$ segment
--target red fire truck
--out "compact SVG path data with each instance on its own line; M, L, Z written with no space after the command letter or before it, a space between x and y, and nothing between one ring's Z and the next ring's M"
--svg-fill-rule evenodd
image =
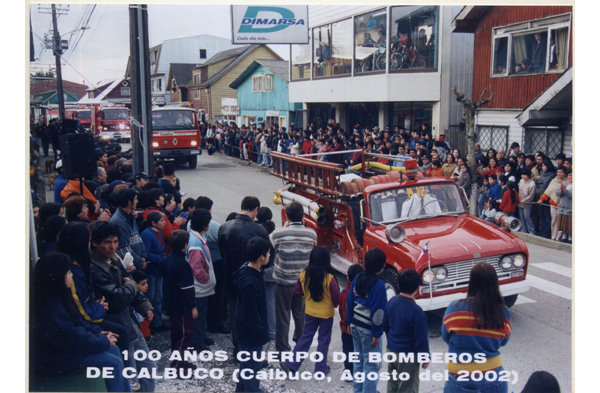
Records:
M180 162L188 162L190 169L195 169L197 165L197 158L201 153L201 133L195 111L191 105L186 103L153 108L152 113L152 121L153 137L152 144L154 157L164 160L174 160Z
M358 174L344 174L344 169L336 164L271 152L274 161L272 174L290 184L289 188L277 191L274 202L285 206L293 201L301 202L305 211L304 221L306 226L316 230L319 244L330 248L332 267L346 275L349 265L362 264L365 252L372 248L380 248L387 255L387 266L381 275L390 297L397 293L397 276L402 269L412 268L420 274L424 283L416 296L417 302L425 311L446 308L451 301L465 297L469 282L469 274L472 267L480 261L492 265L498 274L500 288L508 307L514 305L518 295L529 290L530 284L526 277L529 259L528 250L524 242L510 231L520 228L520 222L501 213L496 218L498 226L470 215L466 195L456 182L445 178L425 178L417 176L417 160L405 160L405 168L389 167L383 172L377 169L381 164L368 165L368 154L364 153ZM428 252L421 257L423 251L428 245ZM283 209L282 220L287 220ZM393 160L398 158L386 156Z
M81 107L74 110L77 114L77 119L79 120L79 124L83 127L86 132L92 132L96 130L95 123L95 107Z
M95 130L94 134L99 138L103 140L115 140L119 141L123 140L127 142L131 141L130 118L130 113L128 108L123 105L113 105L111 106L102 106L93 108L94 110L90 113L90 117L94 113L95 123Z

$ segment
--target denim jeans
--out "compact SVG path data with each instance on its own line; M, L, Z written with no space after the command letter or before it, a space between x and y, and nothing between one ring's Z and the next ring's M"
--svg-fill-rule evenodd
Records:
M378 375L381 367L381 363L373 363L369 362L369 352L377 352L382 353L382 345L381 340L375 347L371 347L373 336L370 329L367 329L353 325L351 325L350 330L352 334L354 347L354 352L358 352L358 362L354 364L354 375L358 372L363 372L365 378L363 383L353 382L353 388L355 393L374 393L377 391ZM373 372L377 373L377 377L374 381L367 378L368 374Z
M267 306L268 326L269 340L276 340L276 330L275 307L275 297L274 293L275 289L275 282L265 281L266 299Z
M522 226L520 231L525 233L529 233L535 235L536 235L534 224L534 223L531 217L531 209L527 209L519 207L519 214Z
M193 326L193 346L196 348L204 347L205 345L204 340L208 338L206 334L206 320L208 305L208 297L203 297L201 298L195 298L195 304L198 314L198 318L194 319Z
M134 327L137 335L136 342L132 343L130 342L128 354L128 359L126 363L126 367L134 367L139 374L145 367L150 375L152 375L152 369L156 369L157 367L155 362L146 356L145 360L135 360L134 356L135 352L140 350L145 352L147 356L149 352L147 344L142 334L137 327ZM141 386L139 392L155 392L155 380L152 378L138 378L137 379Z
M495 381L487 381L484 375L480 381L474 381L470 379L467 381L457 381L458 377L450 374L444 386L444 393L508 393L508 382L504 381L498 381L499 375L498 375L504 368L501 366L491 371L493 371L496 375Z
M484 195L483 193L479 193L478 198L478 215L481 216L484 209L484 206L487 201L489 198Z
M264 348L261 346L247 346L239 343L239 351L246 351L250 353L249 360L241 362L240 363L238 378L235 392L256 392L260 393L264 392L260 388L260 381L255 377L257 372L262 368L262 362L253 361L253 352L256 352L256 359L261 357L260 353ZM250 379L243 379L241 376L243 369L249 369L253 371L254 377Z
M154 309L153 311L154 315L151 325L155 328L162 327L162 313L163 291L163 277L159 274L147 274L148 280L148 289L145 295L148 299Z
M113 345L108 350L88 356L81 364L81 368L84 373L87 367L96 367L101 369L104 367L108 367L112 369L113 378L106 378L104 379L106 386L108 392L131 392L131 388L129 380L123 377L123 371L124 365L121 355L117 346Z

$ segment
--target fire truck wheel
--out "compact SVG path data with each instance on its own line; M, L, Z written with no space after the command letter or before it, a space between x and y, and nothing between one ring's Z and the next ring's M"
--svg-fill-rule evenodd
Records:
M505 305L509 308L510 308L515 304L518 297L518 294L514 295L512 295L510 296L504 297L505 303Z
M380 278L384 281L386 290L387 297L388 301L394 296L399 293L398 282L398 273L393 267L388 267L380 274Z
M196 169L197 165L197 156L195 155L188 157L188 162L190 169Z

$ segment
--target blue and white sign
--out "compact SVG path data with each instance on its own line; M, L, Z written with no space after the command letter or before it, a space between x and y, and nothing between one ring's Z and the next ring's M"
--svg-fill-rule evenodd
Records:
M232 44L308 44L308 6L298 6L246 5L231 5L232 29Z

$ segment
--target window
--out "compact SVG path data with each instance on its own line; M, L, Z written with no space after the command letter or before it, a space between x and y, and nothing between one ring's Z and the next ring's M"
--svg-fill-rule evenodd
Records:
M193 84L196 85L200 83L200 75L198 74L194 74L193 77Z
M569 41L571 18L570 13L493 29L492 76L506 76L559 71L566 69L568 65Z
M252 84L252 93L261 92L273 91L273 74L261 74L259 75L253 75Z
M199 55L200 59L206 59L207 55L206 49L200 49L199 51Z
M151 64L152 65L156 64L157 61L158 51L154 51L150 54L150 58Z
M92 91L88 91L88 98L90 99L94 98L94 92Z
M311 53L310 44L294 44L290 45L291 49L290 61L291 71L291 80L302 80L310 78L310 73ZM309 41L310 39L311 30L309 30Z
M482 151L487 151L488 149L503 150L507 151L508 143L508 127L500 126L489 126L481 125L477 127L477 142L480 144Z
M122 87L121 90L121 95L124 96L129 96L131 95L130 90L130 88L128 87Z
M332 75L331 62L332 40L331 25L318 27L313 29L313 74L314 78Z
M266 125L269 126L275 125L279 125L278 121L279 117L277 116L266 116Z
M390 71L401 71L409 69L435 69L437 66L437 45L438 7L428 6L423 7L417 6L403 6L399 7L392 7L391 14L390 65Z
M562 152L563 142L563 133L561 129L554 127L528 127L524 130L522 147L524 152L533 154L540 150L549 157L553 157Z
M376 11L358 16L354 18L355 71L357 73L362 73L378 71L385 71L386 67L386 43L387 21L387 11L384 9Z
M162 79L158 79L156 80L157 84L157 91L161 92L162 90Z
M202 98L200 96L200 89L195 89L193 90L194 94L194 99L198 99Z
M351 74L352 50L352 44L349 39L352 35L352 19L349 19L331 24L332 36L331 56L332 70L332 74L335 75Z

